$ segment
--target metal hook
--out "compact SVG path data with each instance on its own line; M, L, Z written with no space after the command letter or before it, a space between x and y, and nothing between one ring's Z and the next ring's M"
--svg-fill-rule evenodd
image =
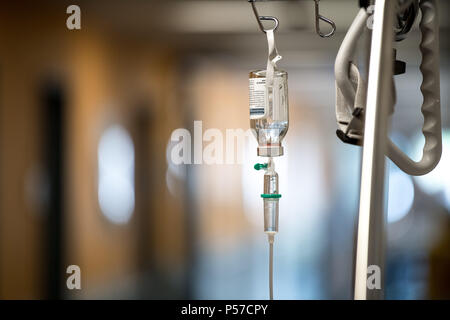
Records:
M266 30L264 27L261 21L273 21L275 24L272 30L275 31L277 30L279 25L279 21L276 17L270 16L259 16L259 14L258 12L254 1L249 0L250 4L251 3L254 14L259 26L260 30L265 33L269 30Z
M333 36L336 30L336 26L334 22L331 20L319 14L319 1L321 0L314 0L315 2L315 24L316 32L319 36L323 38L327 38ZM332 29L329 33L325 34L320 30L320 20L321 20L329 24L332 28Z

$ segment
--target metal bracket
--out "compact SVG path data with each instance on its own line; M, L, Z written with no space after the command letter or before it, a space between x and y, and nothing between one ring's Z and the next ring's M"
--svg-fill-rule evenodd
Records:
M321 15L320 16L319 3L320 0L314 0L315 2L315 24L316 32L319 36L323 38L327 38L332 36L334 35L336 30L336 26L334 22L331 20ZM332 29L329 33L323 33L320 28L320 22L321 20L330 25Z
M269 30L266 30L264 27L261 21L273 21L275 24L272 30L275 31L277 30L279 25L279 21L276 17L270 16L260 16L257 10L255 3L256 0L247 0L251 3L254 14L259 26L260 30L264 33Z
M330 19L325 17L320 14L319 5L319 0L315 0L315 29L317 34L322 38L326 38L330 37L334 35L336 30L336 26L334 22ZM277 30L279 25L279 21L276 17L270 16L260 16L258 12L256 7L255 2L269 1L271 0L247 0L251 3L253 11L259 27L262 32L266 33L267 30L264 27L261 21L268 20L274 21L275 25L273 31ZM320 20L330 25L332 29L329 33L322 33L320 26Z

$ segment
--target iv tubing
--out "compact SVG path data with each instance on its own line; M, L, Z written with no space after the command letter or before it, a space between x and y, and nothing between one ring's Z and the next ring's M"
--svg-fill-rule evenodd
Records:
M269 247L269 288L270 300L273 300L273 249L274 237L274 233L268 233Z

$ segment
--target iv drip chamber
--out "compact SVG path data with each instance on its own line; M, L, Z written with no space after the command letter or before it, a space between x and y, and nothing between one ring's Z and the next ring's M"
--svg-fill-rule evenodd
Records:
M278 175L276 171L274 170L274 166L272 158L269 158L268 168L267 169L264 176L264 191L263 195L264 203L264 231L267 233L278 233L279 208L279 198Z

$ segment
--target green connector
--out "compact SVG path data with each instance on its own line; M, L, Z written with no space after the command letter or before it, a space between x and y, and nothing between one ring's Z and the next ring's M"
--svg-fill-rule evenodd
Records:
M258 163L254 165L254 169L256 170L267 169L268 165L269 164L262 164Z
M261 194L261 197L265 199L277 199L281 198L281 194Z

